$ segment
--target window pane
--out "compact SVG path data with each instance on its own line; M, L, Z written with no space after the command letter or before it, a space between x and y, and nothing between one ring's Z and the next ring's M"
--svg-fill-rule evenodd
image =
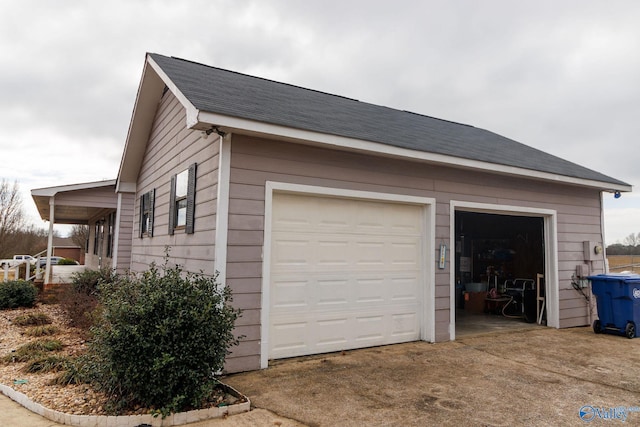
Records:
M176 204L177 210L177 217L176 226L182 226L186 225L186 219L187 203L186 199L181 199L183 200L179 200Z
M176 198L186 197L187 193L188 185L188 170L185 170L176 176Z
M142 232L145 233L149 232L150 227L150 218L147 212L146 211L143 215L143 228Z

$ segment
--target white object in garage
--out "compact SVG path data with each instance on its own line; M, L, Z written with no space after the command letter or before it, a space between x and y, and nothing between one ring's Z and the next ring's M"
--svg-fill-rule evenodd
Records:
M272 210L269 323L269 358L273 359L418 340L420 336L423 273L424 206L391 202L286 193L274 193Z

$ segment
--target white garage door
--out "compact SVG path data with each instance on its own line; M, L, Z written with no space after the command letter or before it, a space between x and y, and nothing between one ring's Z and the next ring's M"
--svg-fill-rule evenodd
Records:
M406 204L298 194L274 193L273 198L271 245L269 335L269 358L273 359L411 341L420 339L421 309L421 294L424 282L422 269L424 228L423 206Z

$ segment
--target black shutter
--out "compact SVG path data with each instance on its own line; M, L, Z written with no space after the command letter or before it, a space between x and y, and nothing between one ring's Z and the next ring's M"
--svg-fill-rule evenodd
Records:
M185 230L187 234L193 234L194 232L195 195L196 185L196 178L197 164L193 163L189 168L188 175L187 201L186 214L186 225Z
M169 213L168 224L168 231L169 235L173 235L175 227L175 219L176 211L175 213L176 193L176 175L171 176L170 191Z
M144 194L140 196L140 203L139 224L139 237L141 238L143 237L144 229L144 221L145 201L145 196Z
M149 192L149 228L147 232L150 237L153 237L154 223L155 198L155 188Z

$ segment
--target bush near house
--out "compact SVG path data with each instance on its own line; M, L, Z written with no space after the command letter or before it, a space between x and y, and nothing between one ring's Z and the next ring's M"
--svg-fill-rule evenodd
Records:
M14 280L12 281L0 282L0 309L9 309L21 307L33 307L36 301L37 293L37 288L30 282L23 280Z
M74 291L80 293L84 293L88 295L98 295L100 285L107 283L112 283L118 280L118 275L112 268L102 268L98 270L86 270L72 274L72 282Z
M100 286L108 283L112 283L118 280L118 276L115 271L109 268L104 268L97 270L86 270L72 274L72 283L64 286L58 298L60 305L68 315L70 326L78 328L84 331L87 336L89 335L89 330L93 323L93 318L95 310L98 306L99 300Z
M100 285L100 299L102 307L97 323L92 330L94 337L89 344L90 352L87 361L91 363L95 383L112 397L116 410L136 405L155 408L163 414L201 407L218 384L213 374L222 370L229 348L239 342L233 334L234 324L241 312L230 305L231 297L229 288L222 286L213 278L189 273L185 275L179 267L168 268L166 263L160 270L154 265L147 271L139 275L124 277L118 281Z

